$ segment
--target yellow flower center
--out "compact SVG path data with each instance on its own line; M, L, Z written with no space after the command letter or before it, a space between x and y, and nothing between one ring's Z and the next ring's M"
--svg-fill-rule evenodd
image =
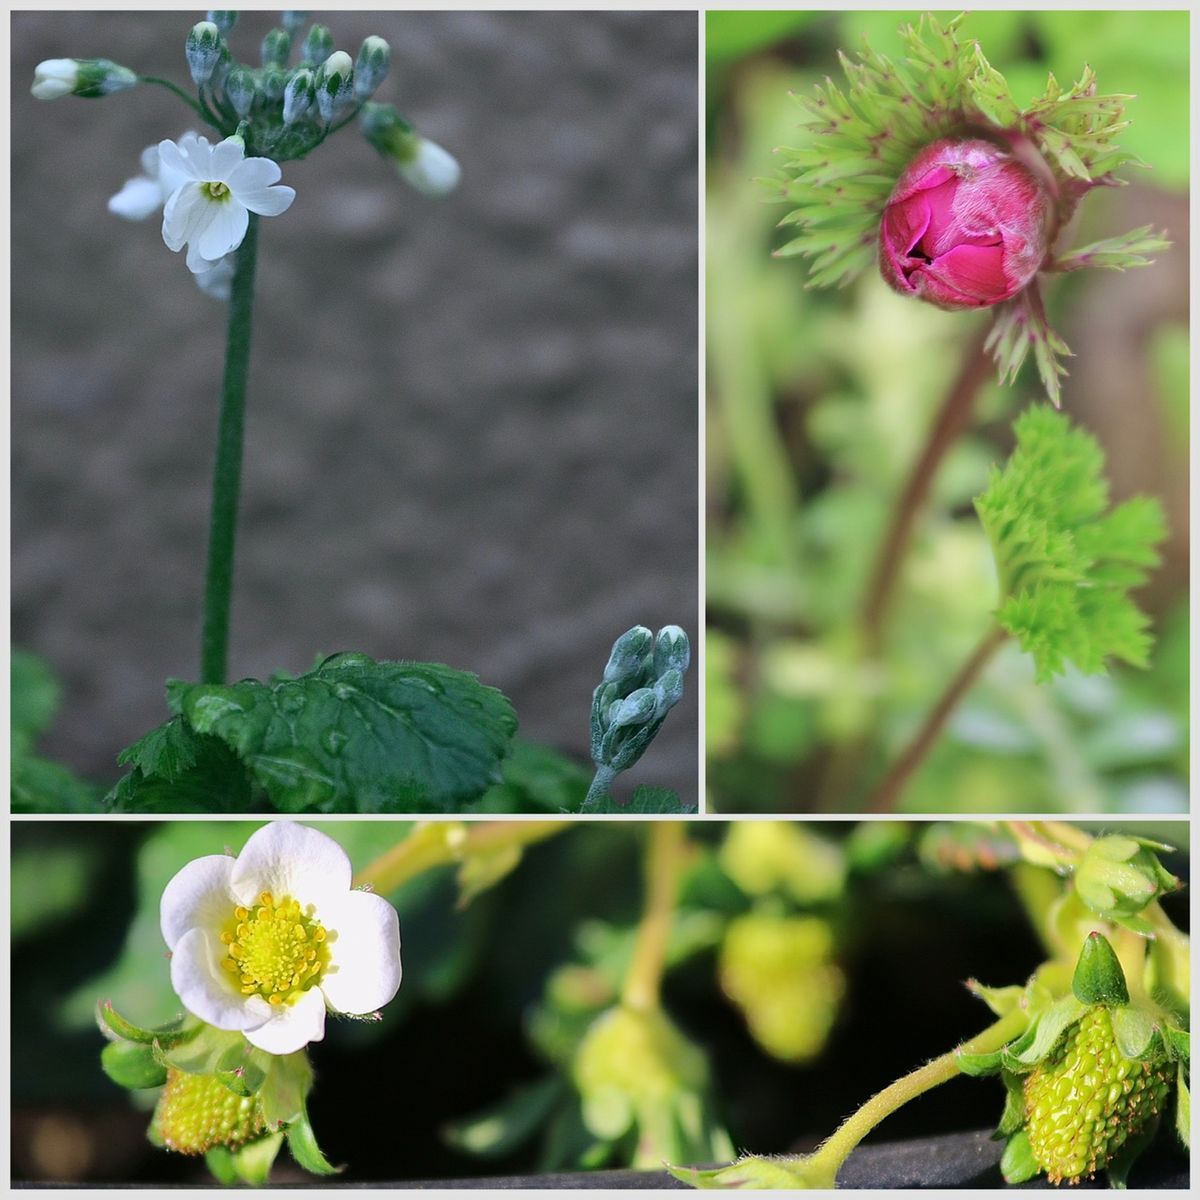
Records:
M286 896L277 902L270 892L262 892L254 909L238 905L220 938L229 952L222 962L223 968L235 976L243 995L260 994L272 1005L292 1004L305 991L317 983L329 962L328 933L318 920L311 904L304 910L296 900Z
M201 184L201 189L210 200L219 201L224 201L229 198L230 192L229 188L225 183L218 181L212 181Z

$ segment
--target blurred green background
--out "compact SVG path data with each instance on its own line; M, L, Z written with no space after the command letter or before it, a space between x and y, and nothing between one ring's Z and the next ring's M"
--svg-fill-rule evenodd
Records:
M961 984L972 975L996 985L1023 981L1044 956L1002 868L1015 849L999 830L964 822L687 822L688 860L672 925L662 1002L669 1017L704 1055L710 1079L705 1098L737 1147L765 1153L813 1147L873 1091L985 1026L989 1015ZM310 1047L318 1081L308 1105L318 1140L346 1183L533 1174L631 1162L634 1139L599 1140L584 1128L570 1067L586 1029L614 1001L629 964L643 901L643 859L652 822L574 822L550 840L532 846L512 872L463 907L452 867L429 870L388 896L400 912L404 981L380 1022L330 1021L325 1040ZM12 824L12 1170L14 1180L198 1184L208 1180L202 1161L153 1149L144 1137L154 1096L120 1090L101 1073L94 1005L106 999L131 1020L158 1024L177 1013L157 918L162 887L188 860L242 846L258 822L18 821ZM990 1127L999 1116L1003 1089L994 1081L963 1081L934 1092L887 1121L881 1141ZM407 822L314 822L343 845L358 871L409 833ZM1141 822L1138 832L1179 846L1188 840L1182 823ZM283 1152L273 1172L273 1184L309 1181ZM1165 901L1173 921L1187 921L1186 892ZM1188 859L1183 853L1165 856L1167 868L1187 879Z
M770 257L787 237L774 227L787 208L771 201L763 181L779 169L774 147L797 144L799 110L787 93L806 91L827 75L841 80L836 51L858 47L864 34L880 52L899 55L898 27L919 13L713 12L707 15L707 353L707 736L709 804L712 811L854 811L978 640L996 601L995 570L970 502L1011 448L1011 421L1041 394L1030 365L1012 387L986 386L971 429L944 461L905 563L881 662L863 663L850 627L885 520L981 317L902 300L872 272L843 291L806 291L804 263ZM1145 491L1162 499L1171 531L1163 562L1137 601L1151 615L1157 642L1150 669L1034 685L1031 663L1012 645L994 660L904 794L905 811L1176 812L1188 808L1188 13L1140 12L972 12L962 28L1007 77L1022 104L1043 91L1048 70L1067 86L1091 63L1101 92L1134 93L1122 142L1149 166L1124 170L1131 186L1095 190L1080 207L1066 242L1077 246L1148 223L1166 229L1173 245L1153 267L1129 272L1081 272L1049 282L1049 316L1075 353L1064 389L1064 410L1105 446L1114 499Z

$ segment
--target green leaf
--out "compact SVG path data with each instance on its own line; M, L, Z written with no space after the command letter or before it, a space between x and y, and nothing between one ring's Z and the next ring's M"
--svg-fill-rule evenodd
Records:
M329 1163L319 1148L306 1112L302 1110L301 1115L287 1126L286 1133L289 1149L296 1163L310 1173L325 1176L338 1174L342 1169Z
M101 799L103 789L80 778L69 769L59 764L22 750L19 742L14 739L11 769L11 805L14 812L40 813L61 812L83 813L103 811Z
M1061 378L1068 373L1060 360L1073 356L1069 346L1048 324L1036 280L1013 299L997 306L994 324L985 342L985 349L992 354L1001 383L1013 383L1032 350L1040 380L1047 396L1057 408L1061 403Z
M153 1048L149 1045L125 1041L109 1042L101 1051L101 1064L104 1071L113 1082L126 1089L142 1089L160 1086L166 1082L167 1070L155 1057Z
M262 811L269 807L261 788L255 784L234 752L217 738L197 736L177 716L121 753L120 761L134 764L134 769L109 792L105 802L112 811L145 813L232 812ZM154 774L159 768L167 772L165 776ZM145 761L149 771L140 766Z
M1190 1094L1185 1067L1181 1063L1177 1072L1176 1131L1185 1148L1190 1148Z
M567 1093L562 1079L557 1074L532 1084L517 1088L503 1100L488 1109L457 1121L447 1127L442 1135L452 1148L482 1158L500 1158L509 1154L528 1141L545 1124Z
M1090 268L1099 268L1123 270L1133 267L1150 265L1153 260L1147 256L1167 250L1171 244L1166 238L1155 232L1151 226L1142 226L1127 233L1098 241L1057 257L1051 269L1061 272Z
M578 812L585 796L592 773L573 760L550 748L518 739L513 742L512 752L501 764L502 781L485 793L476 807L476 811L525 813L544 812Z
M608 794L588 809L590 814L654 815L685 815L697 812L697 805L684 805L678 795L671 790L639 785L628 802L621 803Z
M14 648L11 653L10 670L10 720L14 744L21 742L30 746L50 725L59 705L60 688L50 667L39 658L29 652Z
M195 732L218 737L231 748L273 804L282 811L451 811L478 798L500 778L499 767L517 727L510 704L498 691L481 685L475 676L434 664L375 662L363 655L337 654L299 679L266 684L251 680L231 685L171 685L170 703Z
M1103 450L1089 433L1073 427L1065 416L1041 405L1025 411L1014 425L1017 445L1003 470L994 470L988 487L974 502L995 557L1002 592L996 620L1033 656L1039 681L1046 682L1072 662L1084 673L1103 673L1107 660L1114 657L1136 666L1146 666L1151 644L1147 619L1125 593L1142 584L1159 559L1156 547L1166 534L1161 507L1156 500L1141 496L1109 509Z
M175 782L187 771L195 766L203 745L200 739L178 716L155 729L118 755L118 765L130 765L140 769L145 776L159 778L167 782Z

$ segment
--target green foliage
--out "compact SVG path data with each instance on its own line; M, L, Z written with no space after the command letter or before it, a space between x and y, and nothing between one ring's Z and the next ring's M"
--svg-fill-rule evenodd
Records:
M171 683L167 692L175 717L124 752L120 760L135 769L110 795L111 804L138 812L168 802L176 795L202 809L272 807L282 811L455 812L477 801L501 779L500 768L517 726L509 701L471 675L436 664L377 662L357 653L334 655L300 678L281 677L264 684L251 679L230 685Z
M30 653L14 648L11 657L11 806L13 812L93 812L99 810L100 788L81 779L66 767L39 756L35 751L36 740L48 729L59 706L60 688L49 666Z
M684 815L697 812L697 805L685 805L674 791L639 784L628 802L622 803L607 795L595 802L588 810L589 814L656 815Z
M1106 659L1117 658L1136 666L1146 666L1151 643L1147 618L1128 596L1129 589L1140 586L1159 559L1156 547L1167 535L1160 503L1148 497L1135 497L1109 509L1103 452L1093 437L1047 407L1034 407L1022 415L1015 424L1017 446L1004 469L995 469L987 490L976 500L976 508L994 550L1002 596L996 619L1035 659L1038 680L1047 681L1072 662L1084 673L1103 673Z

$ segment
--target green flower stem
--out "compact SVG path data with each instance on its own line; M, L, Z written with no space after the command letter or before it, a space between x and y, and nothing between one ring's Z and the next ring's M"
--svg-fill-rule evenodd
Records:
M919 516L924 507L938 469L949 451L968 426L978 393L995 369L985 347L989 322L985 322L967 346L958 374L937 415L921 452L913 466L901 496L892 509L891 521L877 554L860 612L860 623L869 655L878 656L889 609L894 596L901 566Z
M201 658L201 683L224 683L226 675L236 533L244 436L245 404L251 339L258 217L250 213L246 235L237 250L229 306L229 319L215 466L204 609Z
M568 821L535 821L447 822L416 823L406 837L354 875L353 885L357 887L369 886L379 894L390 894L428 870L461 862L474 855L494 854L514 847L523 847L546 839L568 828Z
M138 82L162 87L173 93L186 104L203 120L217 130L221 132L221 126L213 119L213 115L204 107L175 84L163 78L141 75Z
M610 787L619 772L606 765L599 765L580 809L581 814L593 813L609 793Z
M660 821L651 823L645 865L646 903L637 933L633 956L622 990L622 1002L626 1007L643 1012L657 1009L660 1002L661 981L665 965L667 944L674 915L686 853L686 828L682 821Z
M1057 948L1050 927L1050 917L1062 894L1062 883L1053 872L1026 862L1016 862L1007 873L1012 887L1041 943L1048 954L1053 955Z
M893 812L908 781L933 747L954 710L976 681L997 650L1008 637L1007 631L995 624L981 641L973 653L950 683L926 719L915 737L897 760L873 795L868 805L868 812Z
M1028 1015L1017 1008L998 1020L974 1038L896 1081L874 1096L852 1115L806 1160L809 1164L834 1176L844 1161L868 1133L888 1116L913 1099L960 1074L956 1053L981 1054L994 1052L1023 1032L1028 1023Z

